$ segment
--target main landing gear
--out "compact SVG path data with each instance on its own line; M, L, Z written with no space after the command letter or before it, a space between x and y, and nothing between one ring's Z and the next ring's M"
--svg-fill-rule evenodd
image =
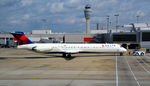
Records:
M61 56L66 57L68 58L72 56L71 55L70 53L66 55L66 53L62 53L64 54Z
M64 53L63 52L62 57L66 57L66 53Z
M69 60L74 59L72 58L70 52L69 54L63 53L62 56L67 60Z

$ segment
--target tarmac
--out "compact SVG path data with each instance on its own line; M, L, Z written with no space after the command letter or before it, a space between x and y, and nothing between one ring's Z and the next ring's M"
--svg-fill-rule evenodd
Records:
M48 54L36 53L31 51L14 49L15 48L10 48L8 49L0 49L0 86L150 86L150 57L148 54L145 56L118 56L110 53L108 54L99 53L93 54L73 54L73 57L69 59L63 58L62 59L61 54Z

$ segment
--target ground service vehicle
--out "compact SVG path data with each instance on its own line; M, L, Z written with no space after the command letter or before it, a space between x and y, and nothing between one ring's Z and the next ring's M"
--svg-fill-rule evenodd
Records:
M138 56L144 56L145 55L145 51L135 51L134 50L133 55Z

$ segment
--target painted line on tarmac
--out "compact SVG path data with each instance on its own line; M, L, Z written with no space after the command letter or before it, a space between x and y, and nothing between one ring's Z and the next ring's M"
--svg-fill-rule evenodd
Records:
M141 86L134 73L132 70L130 65L127 59L128 58L124 56L128 65L129 68L131 73L132 73L133 76L138 85L139 86Z
M116 67L116 86L118 86L118 65L117 58L117 54L116 57L116 65L115 63Z
M35 58L33 57L37 58L35 57L40 58L44 57L42 58L46 57L44 58L52 57L54 56L0 56L0 58L33 58L31 57Z
M145 62L142 58L141 55L140 57L144 64L148 66L150 69L150 65ZM146 57L147 57L147 56L146 55Z
M150 74L150 72L140 63L137 59L137 61L142 68L148 73ZM141 58L142 62L144 61L142 60ZM137 56L136 58L138 59Z

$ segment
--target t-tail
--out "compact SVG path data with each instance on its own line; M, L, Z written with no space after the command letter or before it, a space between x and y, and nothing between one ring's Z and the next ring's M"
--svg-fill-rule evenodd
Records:
M33 44L33 42L27 38L23 32L17 32L13 33L10 34L12 34L19 44L20 45L29 44Z

